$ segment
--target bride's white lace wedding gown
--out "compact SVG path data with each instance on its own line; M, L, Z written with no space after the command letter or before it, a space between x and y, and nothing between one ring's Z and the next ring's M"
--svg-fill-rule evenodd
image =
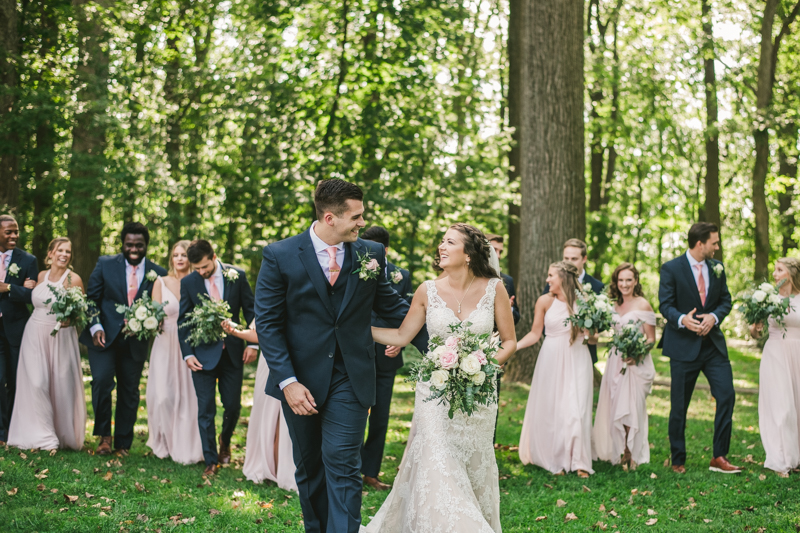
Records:
M496 403L481 408L470 417L457 412L451 420L448 416L448 403L439 404L438 400L424 401L430 394L429 384L419 382L416 387L414 421L416 428L415 436L409 443L390 494L368 526L361 528L362 533L501 533L499 514L499 479L493 444L493 438L497 409ZM445 338L450 335L449 325L460 323L455 314L438 294L434 281L426 281L428 304L426 323L429 335ZM477 307L465 321L473 325L469 328L476 333L492 333L495 321L494 304L497 279L491 279Z

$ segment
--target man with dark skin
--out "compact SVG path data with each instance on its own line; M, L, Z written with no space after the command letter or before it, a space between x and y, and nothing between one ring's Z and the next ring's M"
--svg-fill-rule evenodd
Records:
M38 277L37 258L17 247L19 236L19 227L15 219L9 215L0 215L0 445L4 445L8 437L8 430L13 409L16 387L16 379L20 345L25 326L30 315L27 305L31 303L31 293Z
M121 254L100 257L87 285L87 298L96 305L99 315L94 317L81 336L81 342L87 346L92 376L92 402L95 416L94 435L101 437L95 453L99 455L109 455L112 451L111 423L112 411L112 390L117 387L117 403L114 428L114 445L121 454L126 455L131 447L139 402L139 384L144 363L148 355L149 343L122 334L124 315L116 310L118 305L128 306L146 294L152 295L153 284L157 277L167 275L166 270L150 261L146 257L149 240L149 232L143 224L130 222L123 227L121 237Z

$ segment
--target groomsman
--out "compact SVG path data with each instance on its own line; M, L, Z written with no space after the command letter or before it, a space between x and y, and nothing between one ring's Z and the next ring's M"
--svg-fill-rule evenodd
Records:
M125 336L121 333L124 325L124 315L116 310L118 305L129 306L145 294L152 295L153 283L158 276L166 276L167 271L146 258L150 238L148 228L137 221L124 224L120 237L122 249L120 254L100 257L87 285L87 298L94 303L99 313L82 332L80 340L88 349L88 355L92 376L92 402L95 419L93 435L101 437L95 452L98 456L112 454L111 420L112 416L112 392L117 386L117 401L114 429L114 448L126 456L132 446L139 402L139 386L143 367L149 351L149 342Z
M590 284L593 292L599 295L604 289L604 284L587 273L585 269L585 265L587 261L587 246L585 242L576 238L566 240L562 248L562 260L574 263L581 273L578 280L581 285ZM597 363L597 346L590 343L589 348L593 364ZM549 293L549 284L546 284L543 294Z
M517 324L520 319L520 312L516 300L515 286L513 278L509 275L501 272L500 274L510 298L514 323ZM498 259L502 258L504 251L504 240L503 236L492 234L487 234L486 236L490 244L497 254Z
M6 444L16 390L16 380L20 346L24 329L30 315L26 304L31 304L31 293L38 277L38 264L34 256L17 247L19 236L19 228L15 219L9 215L0 215L0 445Z
M194 271L181 280L181 293L180 312L178 321L180 345L184 360L191 370L198 403L198 422L205 462L204 476L216 475L218 464L229 464L231 460L230 442L241 410L241 391L243 376L243 365L253 362L258 354L258 346L245 346L244 341L232 335L216 342L192 347L186 342L190 331L181 326L188 320L188 316L201 301L200 295L228 302L233 321L239 323L243 314L245 324L250 324L254 318L254 296L244 271L219 261L211 244L205 240L194 240L187 249L187 257ZM215 426L217 381L224 412L218 452Z
M391 486L380 481L379 476L389 422L390 409L394 382L397 370L403 366L402 348L375 343L376 363L376 395L375 404L370 411L367 436L361 450L363 479L365 484L379 491L389 490ZM377 225L367 229L362 235L362 239L382 244L386 251L386 278L394 290L410 304L413 294L410 273L406 270L400 268L388 261L388 251L390 243L390 236L387 230ZM380 317L372 311L372 327L393 327L386 320Z
M707 377L716 404L713 456L708 470L723 473L739 473L742 469L729 463L726 458L730 444L735 393L725 338L720 325L732 309L732 304L722 263L712 258L719 247L719 229L713 223L699 222L692 226L688 234L689 250L683 255L662 265L659 291L660 311L667 321L662 339L663 355L670 358L671 376L671 409L668 428L672 457L672 471L685 474L686 449L685 444L686 416L697 378L701 371Z

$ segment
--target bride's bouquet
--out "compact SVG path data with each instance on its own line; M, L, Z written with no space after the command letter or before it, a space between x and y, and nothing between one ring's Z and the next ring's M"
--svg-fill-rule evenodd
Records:
M606 294L595 294L592 290L590 284L585 284L582 291L576 289L576 298L577 310L563 323L566 325L575 325L582 329L595 333L603 332L611 328L613 324L613 307ZM584 345L588 341L584 339Z
M471 322L450 325L451 335L444 339L437 335L429 340L429 350L422 360L413 366L408 382L430 382L431 395L424 401L440 399L440 404L446 400L449 404L448 416L452 419L456 411L460 411L470 416L477 410L478 406L496 403L496 376L501 367L494 356L499 349L499 339L493 337L488 333L479 335L470 331Z
M652 348L654 344L647 342L647 338L642 330L643 321L635 321L631 320L618 331L614 332L610 345L612 348L616 349L623 361L621 374L625 374L628 366L627 360L632 359L635 365L639 365Z
M121 332L126 336L131 337L135 337L139 340L149 340L157 336L162 331L163 321L166 317L166 313L163 307L169 302L158 303L152 300L147 292L144 292L142 297L129 306L121 305L116 305L116 311L124 316L125 324Z
M780 296L778 290L786 280L782 280L777 288L769 283L761 283L758 287L745 291L739 295L739 310L743 315L746 322L751 325L753 324L764 323L771 317L785 330L785 324L784 320L790 309L790 298Z
M188 320L181 325L181 328L190 328L191 330L187 338L187 343L194 347L204 344L213 344L225 338L226 334L221 325L223 321L232 317L229 304L224 300L214 300L203 293L200 297L201 301L188 316Z
M55 336L62 327L62 322L68 322L70 327L75 326L79 332L82 331L92 318L98 314L93 305L86 297L83 292L79 287L68 287L49 285L47 286L54 295L46 301L45 304L51 304L49 314L55 315L57 323L55 327L51 332L51 336Z

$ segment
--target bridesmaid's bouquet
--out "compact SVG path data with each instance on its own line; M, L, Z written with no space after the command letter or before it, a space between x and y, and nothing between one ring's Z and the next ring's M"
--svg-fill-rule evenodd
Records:
M740 305L738 309L743 315L746 322L751 325L753 324L764 323L771 317L785 330L785 318L788 314L790 310L790 298L781 296L778 291L781 286L787 281L783 279L776 287L768 283L761 283L758 287L747 290L740 294L738 298Z
M407 381L412 382L430 382L431 395L424 401L429 401L439 399L441 404L446 400L449 404L448 416L452 419L456 411L460 411L470 416L477 410L478 406L496 403L496 376L501 367L494 356L499 349L499 339L492 338L491 334L475 334L469 330L471 322L450 325L451 335L444 339L437 335L429 340L429 350L420 362L415 364Z
M158 303L152 300L147 292L144 292L143 296L139 299L133 302L132 306L118 305L116 307L117 312L124 315L125 324L122 331L125 336L131 337L135 337L139 340L149 340L157 336L162 331L163 321L166 317L166 313L163 307L169 302Z
M585 284L582 291L576 289L576 298L577 310L563 323L566 325L575 325L582 329L595 333L603 332L611 328L613 324L613 307L606 294L595 294L591 289L591 285ZM588 341L584 339L584 345Z
M68 287L49 285L47 286L54 295L46 301L45 304L51 304L49 314L55 315L57 323L55 327L51 332L52 337L56 335L62 327L62 322L68 322L70 327L74 326L78 331L82 331L92 318L98 314L93 305L86 297L82 290L78 287Z
M187 338L187 342L193 347L203 344L213 344L225 338L226 334L221 325L223 321L232 317L229 304L223 300L215 301L203 293L200 297L201 301L188 316L188 320L181 325L181 328L190 328L191 330Z
M623 361L621 374L625 374L628 366L627 360L632 359L635 365L639 365L653 347L654 343L647 342L647 338L641 329L643 324L642 320L632 321L622 327L619 331L615 331L610 344L612 348L616 349Z

